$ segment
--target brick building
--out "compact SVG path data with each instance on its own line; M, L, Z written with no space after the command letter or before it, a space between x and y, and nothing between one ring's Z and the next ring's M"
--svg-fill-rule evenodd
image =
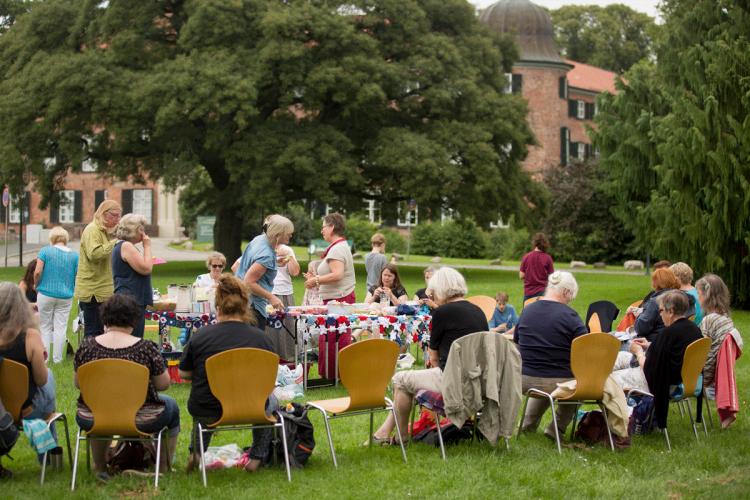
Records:
M479 19L493 30L514 35L519 48L519 59L513 66L512 73L507 75L509 92L520 93L528 102L528 122L536 137L538 145L530 148L529 153L523 164L524 168L532 172L539 172L547 168L568 164L573 159L584 159L595 154L585 126L593 126L592 120L596 112L596 96L603 91L615 92L614 82L617 74L602 69L562 58L554 41L553 27L548 11L527 0L501 0L479 12Z

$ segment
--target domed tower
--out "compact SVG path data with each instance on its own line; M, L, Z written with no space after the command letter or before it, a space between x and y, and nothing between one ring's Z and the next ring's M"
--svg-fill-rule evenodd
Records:
M554 41L552 22L547 11L528 0L501 0L482 11L479 20L495 31L513 35L519 48L519 60L514 64L510 87L514 92L519 92L528 102L529 108L528 121L540 146L531 147L523 168L537 172L549 167L567 163L569 153L568 104L567 73L574 67L562 58Z

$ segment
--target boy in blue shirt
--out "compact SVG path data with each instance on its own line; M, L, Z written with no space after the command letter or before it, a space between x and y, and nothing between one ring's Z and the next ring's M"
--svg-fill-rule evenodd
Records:
M513 306L507 303L509 299L508 293L503 292L499 292L496 296L497 306L489 323L490 331L502 333L508 331L516 325L518 321L518 317Z

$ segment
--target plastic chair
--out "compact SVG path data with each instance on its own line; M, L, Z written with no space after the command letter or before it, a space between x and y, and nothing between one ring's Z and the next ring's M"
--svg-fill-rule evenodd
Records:
M524 308L530 304L535 302L541 299L542 297L543 296L538 296L536 297L532 297L528 299L525 300L523 306Z
M602 411L607 427L608 435L611 448L614 452L614 444L605 408L602 401L604 385L612 370L621 344L614 336L603 333L589 333L574 339L571 346L570 365L576 380L576 388L573 394L563 398L554 398L551 394L533 388L528 391L525 398L518 430L518 437L521 432L523 421L529 397L544 398L549 400L552 412L552 419L558 452L562 455L560 435L557 423L555 403L562 404L597 404ZM574 432L577 416L573 420L572 432Z
M18 362L5 358L0 365L0 398L17 426L22 427L22 418L21 414L22 406L28 397L29 374L26 366ZM54 424L60 422L64 424L66 441L69 460L72 466L72 456L67 419L64 413L54 412L45 419L48 429ZM48 452L44 452L42 463L42 468L40 478L40 484L44 484L46 472Z
M687 400L691 398L697 398L695 394L697 388L699 377L702 373L711 345L711 338L704 337L695 341L688 345L683 356L683 362L681 370L681 376L683 388L682 396L670 399L670 402L678 404L678 408L682 411L682 403L686 405L688 414L690 418L692 427L696 440L699 441L698 433L689 403ZM671 444L666 426L663 431L668 451L671 451ZM651 393L644 391L632 390L627 395L636 394L647 395L653 397ZM701 418L706 435L705 422ZM710 412L710 407L706 409Z
M467 296L466 300L471 303L479 307L485 315L488 322L490 321L494 313L496 306L496 301L492 297L481 295L468 297Z
M75 490L80 445L80 441L108 441L115 437L120 441L150 442L156 439L156 451L154 487L158 489L162 438L165 428L152 434L142 432L136 428L136 413L143 405L146 399L149 380L149 371L147 367L131 361L119 359L101 359L86 363L78 368L78 379L81 396L92 413L94 422L92 427L88 432L79 428L76 439L76 447L71 486L71 491Z
M598 313L593 313L590 318L588 322L588 329L590 333L602 333L602 328Z
M323 414L331 456L335 467L337 467L337 461L329 423L329 419L365 414L370 414L370 423L369 442L371 447L373 432L373 419L375 411L390 411L396 423L396 431L398 436L404 462L408 462L393 403L386 395L386 390L395 370L399 349L397 343L384 339L372 339L351 344L340 351L339 365L341 381L349 393L349 397L312 401L306 405L317 410Z
M291 483L291 472L283 416L277 412L276 417L266 415L266 403L275 386L280 356L270 351L254 348L236 348L210 356L205 363L207 378L211 392L220 402L222 409L222 415L217 421L204 427L199 421L197 425L201 458L200 462L203 484L207 488L206 466L204 452L204 434L224 430L237 430L257 428L281 428L287 478Z
M586 322L589 327L589 333L602 332L608 332L612 331L614 322L620 312L618 307L613 302L606 300L601 300L590 303L587 309ZM591 319L595 313L599 322L599 325L597 329L592 329Z

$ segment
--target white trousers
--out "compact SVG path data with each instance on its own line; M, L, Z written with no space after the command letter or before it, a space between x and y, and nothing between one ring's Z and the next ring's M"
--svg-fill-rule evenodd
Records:
M48 354L48 359L51 357L56 364L63 361L68 321L72 303L72 298L64 299L59 299L46 296L38 292L37 305L39 311L40 329L45 349ZM52 356L49 356L50 352L50 343L53 347Z

